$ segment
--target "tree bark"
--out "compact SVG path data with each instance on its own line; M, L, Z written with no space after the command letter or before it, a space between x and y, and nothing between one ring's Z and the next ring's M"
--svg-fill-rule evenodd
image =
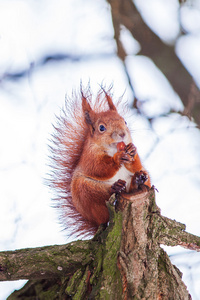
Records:
M106 229L102 226L92 240L78 241L66 245L45 247L32 249L25 249L0 253L0 280L31 279L21 290L13 292L7 300L21 299L69 299L191 299L186 287L181 278L181 273L176 267L172 265L168 256L160 246L162 244L174 246L179 245L193 250L200 251L200 238L185 232L185 225L162 216L155 202L154 190L145 190L135 195L124 194L116 199L113 195L109 202L110 220L109 225Z

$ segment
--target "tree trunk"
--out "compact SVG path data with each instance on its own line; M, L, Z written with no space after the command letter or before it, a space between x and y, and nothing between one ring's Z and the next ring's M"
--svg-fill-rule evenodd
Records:
M4 252L0 252L0 280L31 279L28 283L20 290L9 296L8 300L21 299L100 299L191 299L186 287L181 278L181 273L176 267L172 265L168 256L160 246L160 243L173 246L178 245L200 252L200 238L184 231L186 226L162 216L155 202L154 188L149 191L145 190L136 195L124 194L116 199L113 195L109 202L110 220L109 225L106 229L101 227L93 239L86 241L77 241L63 246L51 246L39 248Z

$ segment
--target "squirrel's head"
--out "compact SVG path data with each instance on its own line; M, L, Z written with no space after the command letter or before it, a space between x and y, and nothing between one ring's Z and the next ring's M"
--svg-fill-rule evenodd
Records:
M82 94L82 108L84 116L85 122L88 126L89 134L94 144L97 145L108 154L112 156L117 152L117 144L122 141L126 144L132 142L131 136L125 120L119 114L116 107L113 102L111 97L105 92L105 97L104 107L103 111L96 111L96 108L92 109L90 104L87 98ZM109 107L105 111L105 106Z

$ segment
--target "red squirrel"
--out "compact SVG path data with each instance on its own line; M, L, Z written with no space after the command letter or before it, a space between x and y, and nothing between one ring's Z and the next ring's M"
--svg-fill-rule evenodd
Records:
M92 97L87 95L81 90L80 97L76 97L66 100L66 105L62 115L58 120L53 137L54 146L51 148L53 161L52 166L51 186L57 191L56 206L60 209L61 215L61 221L68 230L69 228L72 234L84 236L93 235L97 230L99 225L109 221L109 215L106 203L112 194L123 192L129 193L137 191L141 184L151 187L150 177L142 165L138 154L136 148L132 142L131 134L124 119L118 112L109 93L102 89L98 94L95 101L92 101Z

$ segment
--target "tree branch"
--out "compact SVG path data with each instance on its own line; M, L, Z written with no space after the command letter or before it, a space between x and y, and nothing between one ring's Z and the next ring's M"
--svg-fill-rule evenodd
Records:
M132 0L107 0L111 7L111 9L113 24L118 51L118 55L124 63L126 54L120 39L120 27L121 25L125 26L136 40L140 43L141 49L139 54L149 57L166 77L175 91L181 99L184 107L188 108L190 106L191 98L191 91L195 86L196 92L196 99L190 112L189 112L195 120L200 128L200 92L193 79L180 60L177 56L175 52L174 46L168 45L166 44L146 25Z
M76 241L67 245L46 247L4 252L0 252L0 280L32 279L21 290L13 293L8 299L27 299L23 296L39 297L40 293L48 295L49 299L60 299L69 296L75 299L122 299L163 299L191 299L186 287L181 278L181 273L176 267L172 265L168 256L160 246L160 243L173 246L178 245L195 250L200 251L200 238L185 232L185 225L162 216L155 202L154 188L149 191L145 188L135 194L122 194L117 199L112 195L108 204L110 215L109 225L106 229L102 226L94 238L88 241Z
M79 268L90 263L92 259L88 253L88 247L89 241L77 241L66 245L62 245L50 246L35 248L30 248L12 251L0 252L0 281L6 281L24 279L35 279L52 278L64 276L69 276L75 272Z
M159 243L162 244L170 246L175 246L179 245L187 249L191 250L200 251L200 237L194 235L185 231L185 225L181 223L177 222L166 217L160 216L162 215L156 215L157 221L155 220L153 221L159 223L158 227L157 227L156 231L159 231Z

